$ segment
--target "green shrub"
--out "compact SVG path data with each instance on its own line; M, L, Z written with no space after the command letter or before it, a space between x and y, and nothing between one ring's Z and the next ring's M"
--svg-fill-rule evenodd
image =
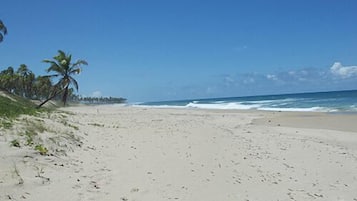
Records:
M40 151L38 152L42 155L46 155L48 153L48 149L42 145L40 144L35 146L35 150Z
M18 140L16 139L15 139L10 142L11 146L18 147L20 147L20 144Z

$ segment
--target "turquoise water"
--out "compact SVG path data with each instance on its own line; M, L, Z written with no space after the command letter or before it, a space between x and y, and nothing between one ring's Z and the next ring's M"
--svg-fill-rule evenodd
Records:
M191 108L214 109L252 109L261 110L284 111L310 111L333 112L357 112L357 90L353 90L349 91L341 91L325 92L307 93L272 95L241 97L220 98L202 99L197 99L173 101L154 102L150 102L139 104L140 106L153 107Z

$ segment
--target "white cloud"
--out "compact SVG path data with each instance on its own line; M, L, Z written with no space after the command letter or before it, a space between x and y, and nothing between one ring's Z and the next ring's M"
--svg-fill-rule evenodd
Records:
M295 71L289 71L288 74L292 76L296 74Z
M204 91L211 97L216 96L229 96L236 93L248 95L254 93L266 94L271 93L310 91L324 91L335 90L354 89L350 86L356 86L357 80L357 66L344 66L339 63L336 63L332 66L321 68L312 67L308 68L299 68L291 70L285 70L276 72L264 73L229 74L225 74L221 75L220 83L209 85L212 87L217 86L214 90L208 89L201 89Z
M233 78L230 76L226 76L222 79L224 79L224 84L226 87L230 87L230 86L235 84L235 82L234 78Z
M102 97L102 95L101 91L94 91L91 96L94 97Z
M349 78L355 76L357 76L357 66L344 66L339 62L335 62L331 68L330 67L330 72L334 75L339 76L343 78Z
M227 82L234 82L234 79L232 77L228 76L227 76L223 78L225 79L224 80Z
M249 77L243 80L244 85L245 84L251 84L255 83L255 79L251 77Z
M272 74L268 74L267 76L266 74L266 78L269 80L277 81L278 80L277 76Z

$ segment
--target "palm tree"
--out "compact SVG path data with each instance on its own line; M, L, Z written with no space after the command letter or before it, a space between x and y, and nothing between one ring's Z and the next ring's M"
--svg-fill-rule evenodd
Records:
M88 65L87 61L82 60L78 60L74 63L71 63L72 58L72 54L66 54L62 51L58 49L58 55L52 58L55 60L43 60L43 62L51 64L50 65L50 66L47 70L48 74L50 72L54 72L55 74L47 76L52 78L55 77L59 77L59 78L58 82L54 85L54 89L51 96L46 100L38 106L38 108L53 98L61 93L62 93L62 101L65 107L66 104L69 92L70 87L72 84L77 91L78 91L78 83L72 76L81 72L81 65Z
M39 76L35 79L34 86L34 93L36 98L40 100L46 99L51 95L52 83L49 77L43 76Z
M6 27L0 19L0 42L4 41L3 40L3 36L7 34L7 28Z
M21 64L17 71L18 76L19 80L18 79L19 88L18 95L22 96L23 97L32 98L32 90L33 83L35 79L35 75L31 72L25 64Z
M8 67L7 69L0 72L0 88L3 90L5 90L10 93L15 93L17 87L16 86L17 75L16 75L13 67Z

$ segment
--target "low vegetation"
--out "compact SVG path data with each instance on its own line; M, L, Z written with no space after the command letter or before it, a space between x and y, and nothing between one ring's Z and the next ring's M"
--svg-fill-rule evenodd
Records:
M48 151L48 150L44 145L40 144L39 144L35 146L35 150L36 150L42 155L47 155Z
M20 142L16 139L15 139L10 142L11 146L16 147L21 147L20 144Z
M16 119L21 115L31 115L35 116L40 114L42 113L46 113L51 111L51 109L45 108L39 109L41 110L35 109L36 105L29 100L15 95L10 94L6 92L0 91L0 128L8 129L12 127L15 122Z
M21 98L8 94L5 96L1 96L0 94L0 117L7 118L11 119L17 117L22 114L26 114L33 115L37 113L38 112L35 108L35 104L34 104L30 101L26 99Z
M9 146L16 148L23 148L31 150L35 150L41 155L59 154L60 155L66 154L67 150L71 150L75 147L81 146L80 137L75 133L80 129L75 123L68 121L69 113L52 110L46 108L40 109L36 109L34 104L30 101L24 98L13 95L5 92L1 92L0 97L0 131L6 131L0 133L0 135L5 135L5 139L8 139Z

